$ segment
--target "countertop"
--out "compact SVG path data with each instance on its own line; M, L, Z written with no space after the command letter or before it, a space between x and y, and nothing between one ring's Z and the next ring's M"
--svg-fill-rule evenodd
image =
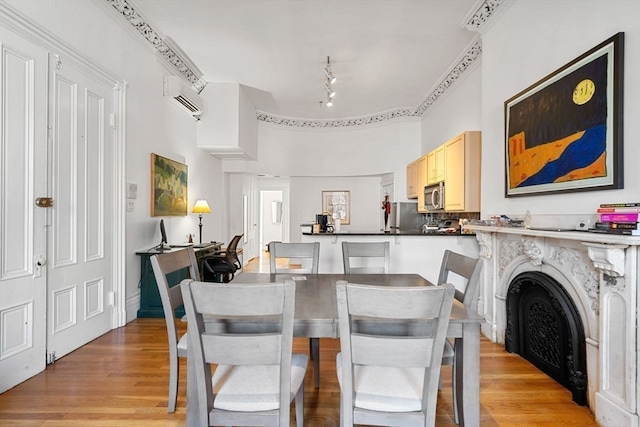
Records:
M329 232L319 233L302 232L303 235L308 236L381 236L456 236L474 236L474 234L468 234L470 233L463 234L458 231L452 232L448 232L436 230L430 231L427 233L423 233L420 231L397 231L393 230L388 232L380 231L344 231L328 233Z

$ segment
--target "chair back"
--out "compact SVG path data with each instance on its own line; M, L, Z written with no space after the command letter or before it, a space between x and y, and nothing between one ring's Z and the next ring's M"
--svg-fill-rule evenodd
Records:
M237 254L237 247L239 242L244 234L239 235L235 235L230 242L225 251L226 258L230 265L235 266L236 270L242 268L242 267Z
M169 342L170 354L176 350L175 348L178 341L177 327L175 321L175 309L183 304L183 298L178 283L169 283L168 275L185 269L189 269L189 277L195 280L200 280L200 274L194 250L191 246L184 249L174 250L151 256L150 260L160 295L169 338Z
M441 360L455 289L450 283L442 286L406 287L378 286L355 284L339 281L337 285L337 300L341 353L341 414L345 425L361 424L384 425L434 425ZM422 395L417 407L402 411L385 407L385 401L402 400L401 396L394 395L395 391L402 388L396 381L401 377L411 377L410 382L422 387ZM377 390L381 392L378 402L369 402L373 407L368 407L358 400L362 397L366 400L377 394ZM373 368L356 383L354 377L361 369ZM406 324L403 332L394 327L387 329L390 324ZM363 390L359 387L369 387L374 384L373 389Z
M345 274L385 274L389 273L390 267L390 246L389 242L354 242L342 241L342 250L344 270Z
M445 250L438 280L438 284L448 283L452 283L456 288L455 298L463 303L466 308L476 312L478 303L479 293L479 284L482 267L482 262L478 259L466 256L449 250Z
M270 270L271 274L289 273L298 274L318 274L319 250L320 242L308 243L293 243L269 242L270 262ZM286 261L286 265L282 264Z
M193 355L200 407L208 413L202 419L209 419L210 425L265 425L264 418L276 418L270 425L289 425L292 350L295 301L295 282L264 284L215 284L185 280L181 284L188 324L189 345ZM211 377L211 365L247 366L252 365L279 365L279 410L259 411L253 413L234 413L229 410L220 410L213 407L217 391L213 389ZM233 318L235 322L244 319L255 327L243 331L211 328L208 332L205 328L205 317L212 317L223 320ZM260 324L266 320L269 326L260 330ZM251 378L257 385L261 378Z

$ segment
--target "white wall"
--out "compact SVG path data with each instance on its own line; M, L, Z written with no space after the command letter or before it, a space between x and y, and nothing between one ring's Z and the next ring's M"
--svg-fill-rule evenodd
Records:
M521 214L528 210L533 214L571 214L594 213L599 203L634 202L640 198L640 169L638 163L640 148L637 139L640 129L640 82L637 77L640 73L640 2L636 0L586 0L578 2L570 0L519 0L504 11L483 36L482 81L482 129L483 133L482 212L483 217L494 213ZM624 170L625 189L621 190L598 191L510 198L504 198L504 101L620 31L625 32L624 67Z
M137 197L134 201L134 211L126 214L126 272L128 320L135 318L139 295L140 261L135 252L160 243L159 218L150 216L150 154L153 152L187 164L189 175L188 179L189 209L198 198L208 199L213 212L204 216L203 240L215 240L221 233L221 223L211 220L221 217L222 206L215 202L221 199L221 163L196 147L196 121L162 97L163 76L169 73L158 61L151 46L115 13L105 0L95 2L68 0L9 0L9 4L55 36L127 83L126 164L126 182L137 184ZM198 215L189 214L181 217L164 217L169 243L186 241L188 233L198 234Z
M478 59L426 112L422 120L422 154L425 154L452 138L465 131L481 130L481 112L480 108L482 95L481 86L482 79L481 59Z

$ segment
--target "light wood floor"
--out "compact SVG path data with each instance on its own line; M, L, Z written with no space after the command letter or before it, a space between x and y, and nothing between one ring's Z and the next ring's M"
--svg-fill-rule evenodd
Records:
M137 319L126 326L110 332L59 360L37 376L0 395L0 426L81 426L85 427L104 426L185 426L185 362L181 360L180 388L176 414L166 413L169 367L164 319ZM572 403L570 393L519 356L506 353L502 347L483 338L481 342L481 425L485 427L502 426L570 426L583 427L598 426L588 408ZM339 425L339 389L335 372L335 356L339 349L339 340L321 339L321 389L314 389L311 364L305 380L305 425L312 427L331 427ZM450 367L443 367L443 386L438 398L437 427L453 427ZM264 271L264 260L252 260L244 271ZM302 353L308 350L308 339L295 339L295 350Z

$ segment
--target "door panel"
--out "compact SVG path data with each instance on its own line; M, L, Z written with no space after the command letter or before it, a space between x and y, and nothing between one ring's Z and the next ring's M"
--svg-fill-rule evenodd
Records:
M109 125L109 113L113 111L113 88L81 71L70 62L54 58L52 64L50 121L53 130L50 151L52 156L50 177L54 204L50 212L52 226L49 232L51 262L48 276L50 325L48 329L48 352L59 358L110 330L112 315L109 294L113 289L110 239L105 239L111 232L110 210L112 189L113 131Z
M46 254L46 209L34 206L35 197L46 196L47 141L46 119L47 52L6 29L0 28L0 373L0 394L45 369L46 307L46 276L43 265Z

